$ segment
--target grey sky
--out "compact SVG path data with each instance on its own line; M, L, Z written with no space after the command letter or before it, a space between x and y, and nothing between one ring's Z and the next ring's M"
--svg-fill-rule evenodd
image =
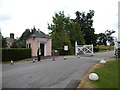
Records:
M93 17L94 21L93 26L95 28L95 32L98 33L103 32L108 29L112 29L116 31L117 32L113 35L116 36L117 36L118 24L118 1L120 0L0 0L0 28L2 32L3 36L8 37L10 33L14 33L15 35L15 37L20 37L20 35L24 32L26 28L30 28L31 29L34 25L42 31L46 33L46 35L49 31L47 28L47 23L51 23L52 21L52 16L53 16L55 12L64 11L66 16L70 15L71 18L75 18L75 12L77 11L84 12L82 11L88 12L90 9L95 11L95 16Z

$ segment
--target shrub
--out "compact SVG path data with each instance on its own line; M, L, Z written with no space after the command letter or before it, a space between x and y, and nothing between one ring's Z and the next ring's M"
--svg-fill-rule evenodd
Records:
M31 49L25 48L8 48L10 49L6 48L3 48L2 51L2 60L5 61L14 60L15 61L23 59L30 58L31 56Z
M99 52L99 47L94 47L93 50L95 52Z
M75 54L75 50L74 47L72 47L67 50L69 51L64 51L64 49L62 48L57 49L59 50L59 55L74 55Z

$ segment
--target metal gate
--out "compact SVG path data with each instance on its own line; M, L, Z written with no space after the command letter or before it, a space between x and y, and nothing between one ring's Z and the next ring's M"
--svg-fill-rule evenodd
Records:
M77 42L75 42L75 55L77 55L81 53L84 54L88 54L93 55L93 44L91 45L77 45Z

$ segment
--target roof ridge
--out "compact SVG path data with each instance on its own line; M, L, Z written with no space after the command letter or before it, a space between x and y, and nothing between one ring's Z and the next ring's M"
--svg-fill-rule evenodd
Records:
M31 36L30 34L30 37L34 37L43 38L50 38L49 35L47 35L43 32L39 30L40 31L36 30Z

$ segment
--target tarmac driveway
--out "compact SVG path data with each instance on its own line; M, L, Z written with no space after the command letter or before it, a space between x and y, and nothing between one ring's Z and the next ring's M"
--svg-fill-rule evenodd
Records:
M65 61L62 56L55 59L57 60L53 61L52 59L48 59L40 61L41 62L32 63L32 61L30 61L15 63L14 65L6 64L2 65L2 87L5 88L65 88L70 81L73 80L81 80L82 78L88 71L92 66L102 59L103 59L114 56L113 55L113 53L111 50L110 52L98 53L91 57L87 56L82 56L79 58L78 58L75 56L67 56L67 58Z

